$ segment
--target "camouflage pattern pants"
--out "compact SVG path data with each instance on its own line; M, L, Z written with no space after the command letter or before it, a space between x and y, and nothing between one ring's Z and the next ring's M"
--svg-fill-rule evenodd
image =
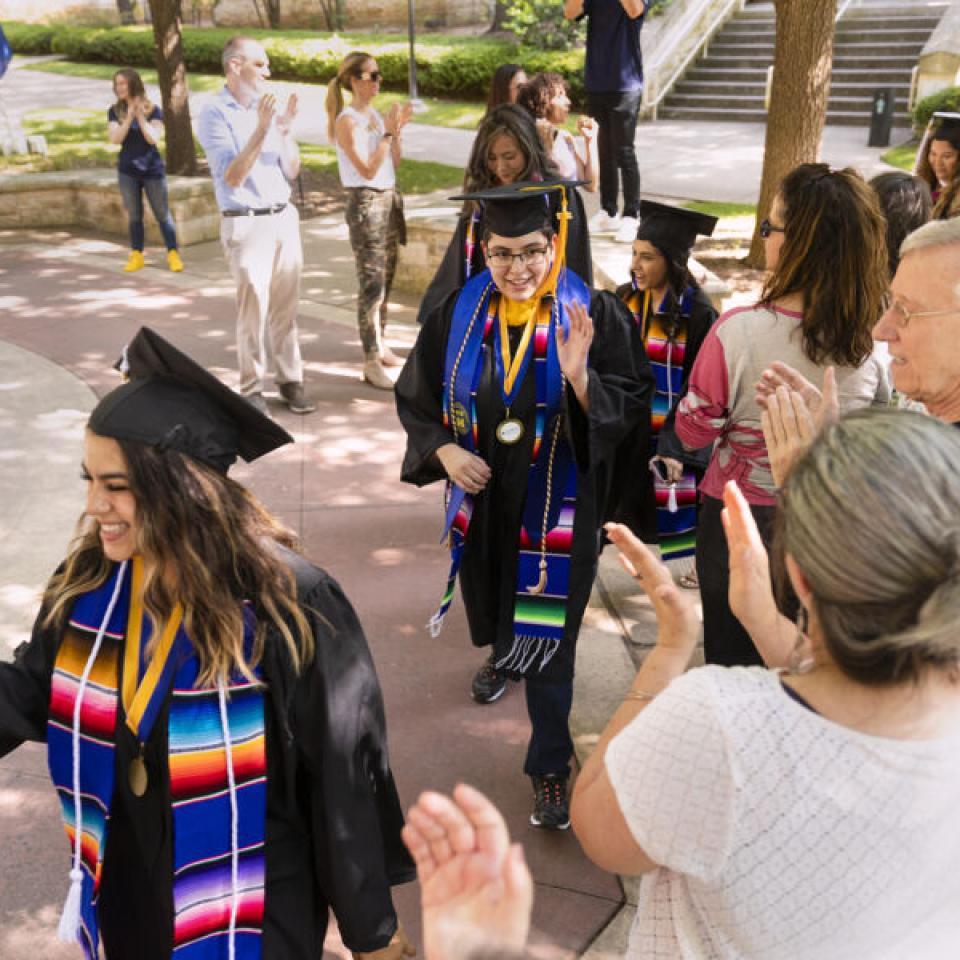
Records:
M349 188L345 214L352 248L355 258L358 283L358 329L365 357L375 358L380 356L387 317L387 303L396 268L398 245L406 241L401 194L392 189Z

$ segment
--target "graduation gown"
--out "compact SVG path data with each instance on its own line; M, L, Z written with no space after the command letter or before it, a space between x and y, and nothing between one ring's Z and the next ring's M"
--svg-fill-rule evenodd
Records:
M299 602L316 638L316 655L298 676L276 627L268 627L262 664L267 764L265 843L265 908L261 956L289 960L316 960L321 954L330 906L334 911L345 943L354 951L372 951L386 946L397 927L389 886L415 878L415 869L401 842L402 813L387 757L383 704L373 663L358 619L335 580L291 551L282 550L282 557L296 575ZM139 746L125 724L120 697L115 737L115 788L105 849L98 914L103 947L108 960L170 960L173 934L173 846L167 742L169 697L144 748L150 786L140 799L129 790L126 771ZM0 756L27 740L45 741L51 676L61 637L55 628L43 628L40 612L30 641L19 648L13 663L0 663ZM67 889L68 845L64 838L63 892Z
M656 543L658 539L654 483L650 466L651 425L649 419L638 424L623 441L616 454L608 508L605 518L626 525L645 542ZM686 336L686 343L682 371L683 385L658 435L657 454L694 465L692 451L685 451L674 430L677 405L686 393L689 376L698 352L718 314L704 291L697 285L694 293ZM617 289L617 297L624 301L632 291L632 285L626 284ZM635 322L631 322L632 330L636 339L641 340L642 332ZM700 471L707 465L705 458Z
M648 408L654 381L638 338L632 335L629 310L609 292L593 292L590 311L596 329L589 355L589 413L584 412L569 385L563 402L567 432L577 471L577 503L572 538L570 578L563 642L539 677L551 682L568 682L573 676L575 642L594 579L598 550L598 531L614 453L624 436L650 417ZM510 414L524 423L524 437L513 446L497 441L494 430L505 414L491 339L484 347L477 395L478 453L492 469L492 477L484 491L474 497L474 509L464 548L459 582L474 646L494 645L497 655L505 655L512 646L519 540L535 426L536 391L533 361L528 366ZM408 437L401 478L418 486L447 479L435 450L453 440L441 417L444 360L456 293L440 309L428 316L396 384L397 411ZM513 347L523 328L511 329ZM442 502L438 499L438 526L442 520ZM445 585L437 582L438 601Z
M463 286L466 281L465 246L470 213L460 213L454 233L433 279L424 294L418 312L418 323L423 324L430 315L441 310L448 297ZM569 212L573 215L569 223L566 249L567 267L578 276L589 286L593 285L592 255L584 205L578 189L572 189L568 191ZM482 238L484 225L482 215L476 226L475 241L470 276L476 275L486 267L480 242ZM555 216L559 211L559 200L556 194L552 194L547 197Z

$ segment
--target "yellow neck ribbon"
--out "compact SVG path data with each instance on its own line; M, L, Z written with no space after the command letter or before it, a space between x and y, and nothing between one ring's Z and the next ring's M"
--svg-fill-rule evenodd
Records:
M143 616L143 590L144 574L142 558L136 555L132 562L133 571L132 575L130 607L125 641L122 698L128 728L139 739L139 728L145 711L155 692L174 644L174 640L183 618L182 604L177 603L165 625L142 680L138 684Z

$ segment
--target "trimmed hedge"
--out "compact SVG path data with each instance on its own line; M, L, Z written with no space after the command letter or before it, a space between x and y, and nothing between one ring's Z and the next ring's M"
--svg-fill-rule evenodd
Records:
M960 87L955 86L946 88L924 98L918 102L914 109L913 118L915 127L921 131L925 129L933 113L938 111L951 112L960 112Z
M583 101L583 50L544 51L503 41L483 40L460 43L432 43L428 35L417 44L417 75L419 92L425 95L478 100L486 99L492 74L503 62L521 62L529 73L550 70L563 74L570 84L571 98L577 105ZM133 67L155 67L155 51L152 30L149 26L94 28L36 25L11 22L3 25L14 52L33 55L59 53L74 61L100 62ZM299 34L278 37L268 31L247 31L262 40L270 58L272 76L278 79L322 83L330 81L344 55L357 47L349 35ZM227 40L239 31L215 28L183 28L184 55L188 72L220 74L221 52ZM405 38L369 42L371 37L356 38L356 43L376 58L384 79L384 89L406 91L408 80L408 50Z

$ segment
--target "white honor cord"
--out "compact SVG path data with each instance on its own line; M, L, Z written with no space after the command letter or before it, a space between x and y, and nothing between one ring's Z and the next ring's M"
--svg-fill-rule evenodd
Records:
M221 725L223 734L229 791L231 818L231 904L228 949L229 960L235 960L235 945L239 889L238 869L239 851L238 826L238 806L234 766L224 683L222 677L218 682L218 689Z
M97 657L111 617L119 598L128 562L124 561L120 566L112 594L81 676L74 705L72 728L72 768L74 807L74 847L71 870L69 874L70 886L59 923L58 938L62 941L70 943L80 943L79 934L83 874L81 866L83 829L82 802L80 787L80 721L83 699L91 671Z

